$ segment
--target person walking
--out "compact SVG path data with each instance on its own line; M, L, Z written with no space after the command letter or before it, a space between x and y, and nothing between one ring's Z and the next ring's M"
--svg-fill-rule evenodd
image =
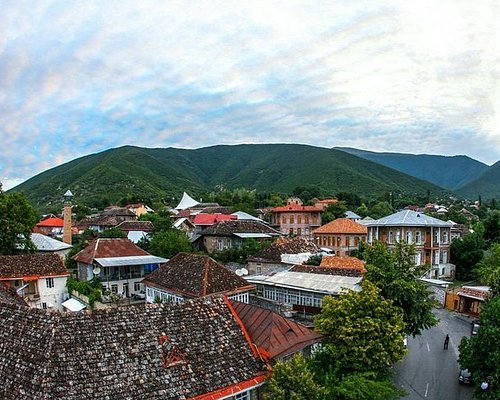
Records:
M444 341L444 345L443 349L446 350L448 349L449 342L450 338L449 340L449 335L447 334Z

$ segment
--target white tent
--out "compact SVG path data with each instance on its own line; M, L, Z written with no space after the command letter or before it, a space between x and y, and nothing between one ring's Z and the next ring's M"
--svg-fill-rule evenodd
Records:
M198 205L199 203L191 197L185 192L184 192L182 197L179 203L175 209L178 210L182 210Z

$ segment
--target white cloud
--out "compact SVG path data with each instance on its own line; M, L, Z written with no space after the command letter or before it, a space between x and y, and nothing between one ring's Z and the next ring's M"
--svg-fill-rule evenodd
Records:
M158 146L198 147L220 143L296 142L327 146L345 145L375 150L453 154L461 152L490 163L500 158L499 109L500 66L499 7L495 1L449 0L412 3L404 1L356 2L346 1L327 2L191 2L133 1L83 2L12 2L4 5L0 19L0 122L4 146L0 151L0 175L23 179L39 172L42 165L50 166L88 153L124 144Z

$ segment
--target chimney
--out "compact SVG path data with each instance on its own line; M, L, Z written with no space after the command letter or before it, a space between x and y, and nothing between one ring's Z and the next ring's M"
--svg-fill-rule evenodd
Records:
M72 230L71 232L72 224L72 207L71 200L73 195L69 189L64 195L64 201L63 218L64 222L63 227L63 242L68 244L72 244Z

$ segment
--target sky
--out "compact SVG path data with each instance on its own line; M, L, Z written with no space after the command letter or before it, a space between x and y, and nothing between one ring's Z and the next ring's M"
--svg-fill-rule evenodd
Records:
M500 4L497 0L343 1L155 1L41 1L2 0L0 18L0 178L5 190L36 174L77 157L128 144L150 147L196 148L220 144L261 143L301 143L324 147L349 146L368 150L451 155L464 154L491 165L500 159Z

